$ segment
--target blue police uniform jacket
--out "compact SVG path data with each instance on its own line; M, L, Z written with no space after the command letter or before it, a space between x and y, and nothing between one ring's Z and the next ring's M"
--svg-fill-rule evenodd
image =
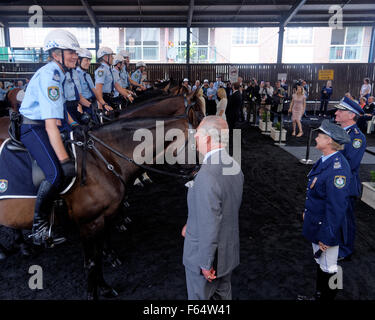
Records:
M142 78L142 74L140 70L141 69L138 69L132 74L131 79L139 84L141 84Z
M99 83L103 85L102 93L112 93L114 89L114 85L112 72L110 67L106 63L102 62L95 72L95 84Z
M346 213L349 202L349 187L351 175L350 167L346 159L340 152L336 152L323 162L321 159L316 163L308 175L307 195L305 205L305 212L303 227L303 233L304 237L313 243L318 244L320 240L324 245L335 246L341 241L345 242L347 238Z
M352 176L352 180L350 186L350 196L361 196L361 184L360 180L359 173L360 164L364 154L366 147L366 139L364 134L360 130L356 124L355 124L345 129L349 135L351 139L351 143L345 144L345 148L341 152L345 157L350 165Z
M113 69L112 67L112 71L114 84L117 83L121 86L120 70L118 70L118 69L114 67ZM114 90L114 97L118 97L120 95L118 91L117 91L115 87Z
M71 69L65 73L65 78L63 82L64 95L66 100L69 101L79 101L80 99L80 94L82 91L77 71L75 69Z
M33 120L58 119L64 119L64 108L65 98L63 92L63 86L62 84L65 78L65 75L56 62L52 61L42 67L34 74L29 83L19 111L24 116Z
M126 65L124 64L122 67L120 74L121 82L121 86L124 88L128 88L129 86L129 75L126 69Z
M79 79L81 88L81 93L84 98L89 99L96 97L92 90L95 86L91 77L87 72L79 67L76 68Z

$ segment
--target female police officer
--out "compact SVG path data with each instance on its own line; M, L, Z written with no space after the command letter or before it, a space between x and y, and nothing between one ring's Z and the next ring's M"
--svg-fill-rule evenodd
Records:
M79 47L79 43L74 35L64 30L54 30L47 35L44 42L44 50L49 53L50 62L36 72L30 81L19 111L23 117L20 139L41 168L45 175L45 180L40 184L35 205L34 218L31 236L35 245L45 244L47 239L51 243L59 243L66 239L48 239L48 219L54 194L58 191L63 172L65 177L75 177L75 162L70 160L62 141L58 127L59 120L64 118L64 105L65 99L62 94L63 82L67 71L75 67L77 59L76 51Z
M319 133L316 139L317 144L316 148L322 152L322 156L312 169L308 175L308 180L307 193L304 213L303 234L305 238L312 242L314 255L317 265L317 271L315 299L324 300L333 300L336 294L337 290L330 287L329 280L333 274L337 273L337 263L339 247L339 243L342 237L346 238L345 221L345 217L349 199L349 186L351 175L350 167L344 156L338 151L342 149L342 144L350 142L350 137L343 129L325 119L318 129ZM299 296L300 300L307 298Z
M80 82L82 92L82 96L92 104L97 100L100 104L99 108L100 110L105 103L102 97L98 95L91 77L88 71L91 62L92 56L91 52L88 49L82 48L78 52L78 64L77 71ZM84 107L82 111L86 111L90 113L90 111ZM111 109L108 105L108 109L112 110Z

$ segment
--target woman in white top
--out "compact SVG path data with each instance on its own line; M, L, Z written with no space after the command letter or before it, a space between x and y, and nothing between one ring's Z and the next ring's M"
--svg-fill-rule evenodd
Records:
M360 98L365 97L367 101L371 93L371 89L372 89L370 84L370 80L367 78L366 77L363 81L363 85L361 87L360 94Z
M217 108L217 112L216 115L221 117L225 120L226 120L226 116L225 111L226 111L227 103L228 102L226 92L224 88L219 88L217 92L217 95L220 100L216 107Z
M202 111L205 116L206 116L206 101L203 96L203 92L202 88L198 87L196 95L198 97L202 103L201 106L202 104Z

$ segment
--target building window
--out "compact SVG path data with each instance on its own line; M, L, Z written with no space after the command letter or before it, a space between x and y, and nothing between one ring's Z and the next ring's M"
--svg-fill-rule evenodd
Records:
M309 28L300 27L296 28L287 28L286 31L286 43L288 44L299 45L312 44L313 38L313 28Z
M234 28L232 32L232 44L237 45L245 45L258 44L259 40L259 28Z
M0 27L0 47L5 47L5 41L4 28Z
M361 50L363 39L363 27L349 27L342 29L333 29L332 31L330 53L330 60L340 61L341 60L360 60L361 54Z
M138 60L159 61L160 28L126 28L125 35L125 42L126 48L129 52L131 60Z
M210 40L210 35L209 28L191 28L190 41L190 62L197 63L208 62L211 52L214 48L209 46ZM186 63L187 48L186 50L187 36L186 29L182 28L174 28L173 33L173 40L171 44L170 48L168 48L168 54L169 58L177 62Z

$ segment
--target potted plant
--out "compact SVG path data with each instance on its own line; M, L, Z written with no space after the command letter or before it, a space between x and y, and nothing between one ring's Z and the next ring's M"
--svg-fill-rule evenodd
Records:
M361 200L370 206L370 207L375 208L375 171L373 170L370 171L371 181L369 182L364 182L362 183L363 187L363 190Z
M275 126L276 127L271 127L271 131L270 135L273 140L278 141L279 141L280 137L280 130L281 126L280 122L277 122ZM281 140L282 141L286 141L286 135L287 131L284 129L282 129Z
M259 121L259 127L261 131L270 131L272 126L272 122L270 120L270 114L267 110L267 112L263 112L262 117Z

